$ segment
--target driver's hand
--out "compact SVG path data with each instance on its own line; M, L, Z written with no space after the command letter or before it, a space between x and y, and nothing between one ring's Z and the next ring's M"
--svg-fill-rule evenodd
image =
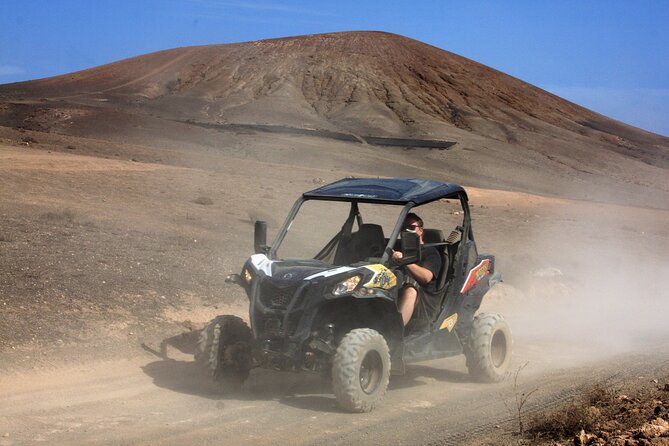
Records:
M403 256L402 252L393 250L392 255L392 259L395 260L400 260L404 257Z

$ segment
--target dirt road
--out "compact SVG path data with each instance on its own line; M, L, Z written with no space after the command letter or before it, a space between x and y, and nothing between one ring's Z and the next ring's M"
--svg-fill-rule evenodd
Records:
M463 357L410 366L408 376L394 378L383 404L370 414L352 415L338 410L328 385L315 377L254 370L242 393L224 396L194 367L190 356L170 346L165 359L139 347L142 341L156 351L163 337L177 335L187 327L200 327L215 314L244 311L244 294L223 284L226 273L237 272L251 249L252 222L267 219L274 230L300 192L356 172L311 168L207 152L173 151L39 135L40 141L19 144L11 131L0 162L0 260L0 288L0 446L50 442L57 444L472 444L478 434L516 430L508 407L516 392L536 389L526 408L535 410L565 399L589 383L631 377L650 380L657 371L668 368L666 290L669 214L666 210L580 201L513 192L469 188L478 244L486 252L495 253L504 278L523 292L485 298L508 318L516 339L515 369L529 361L514 392L512 379L497 385L478 385L467 380ZM375 149L364 147L365 152L345 155L371 166ZM649 333L663 333L664 343L641 338ZM262 171L263 184L248 180ZM293 137L291 144L309 144Z
M515 393L538 389L526 406L529 412L542 409L564 400L592 382L612 383L624 379L651 380L669 366L669 353L659 341L643 352L582 365L576 368L559 368L565 357L555 356L551 361L541 360L543 346L520 346L515 364L529 363L519 376L517 390L512 380L494 385L475 384L468 379L462 358L434 361L411 366L406 376L393 378L387 395L380 407L368 414L347 414L338 409L326 383L316 376L255 370L241 392L226 396L199 371L189 356L168 348L169 359L158 358L149 352L129 359L104 361L3 376L0 382L0 445L49 444L268 444L459 444L474 442L479 435L517 430L516 420L511 413Z

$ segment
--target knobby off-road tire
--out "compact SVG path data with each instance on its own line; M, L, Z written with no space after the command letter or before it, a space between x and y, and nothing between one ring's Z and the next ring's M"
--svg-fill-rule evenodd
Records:
M512 335L509 326L501 315L483 313L474 317L471 333L465 348L466 364L472 378L479 382L498 382L504 379L508 374L512 353Z
M225 389L233 390L238 389L248 377L252 365L251 354L252 332L248 325L240 317L229 315L217 316L202 329L195 353L195 360L204 367L207 372L217 381L221 382Z
M338 403L343 409L353 412L369 412L384 396L389 382L390 362L390 357L388 345L382 335L373 329L354 329L345 335L339 344L334 357L332 369L332 376L333 390Z

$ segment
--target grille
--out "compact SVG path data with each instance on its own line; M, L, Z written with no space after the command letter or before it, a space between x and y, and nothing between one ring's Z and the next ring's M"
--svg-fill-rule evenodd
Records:
M279 336L283 334L283 332L281 329L281 320L273 318L269 318L264 320L263 327L263 334L267 336Z
M292 286L283 288L279 287L267 282L262 284L260 292L260 300L266 307L279 308L286 308L292 299L297 288Z
M283 337L286 333L284 329L281 317L275 316L268 316L260 314L256 314L254 322L258 335L261 339L266 339L278 337Z

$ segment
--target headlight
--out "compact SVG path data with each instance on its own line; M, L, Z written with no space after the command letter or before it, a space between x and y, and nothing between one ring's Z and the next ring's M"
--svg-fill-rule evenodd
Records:
M249 269L245 268L243 272L243 277L244 281L248 284L250 284L253 278L253 277Z
M333 295L338 296L342 296L351 293L357 286L361 280L361 275L356 275L351 277L350 277L343 281L336 284L333 290Z
M357 298L375 298L379 297L388 299L392 299L389 293L383 289L373 288L368 288L364 286L353 292L353 296Z

